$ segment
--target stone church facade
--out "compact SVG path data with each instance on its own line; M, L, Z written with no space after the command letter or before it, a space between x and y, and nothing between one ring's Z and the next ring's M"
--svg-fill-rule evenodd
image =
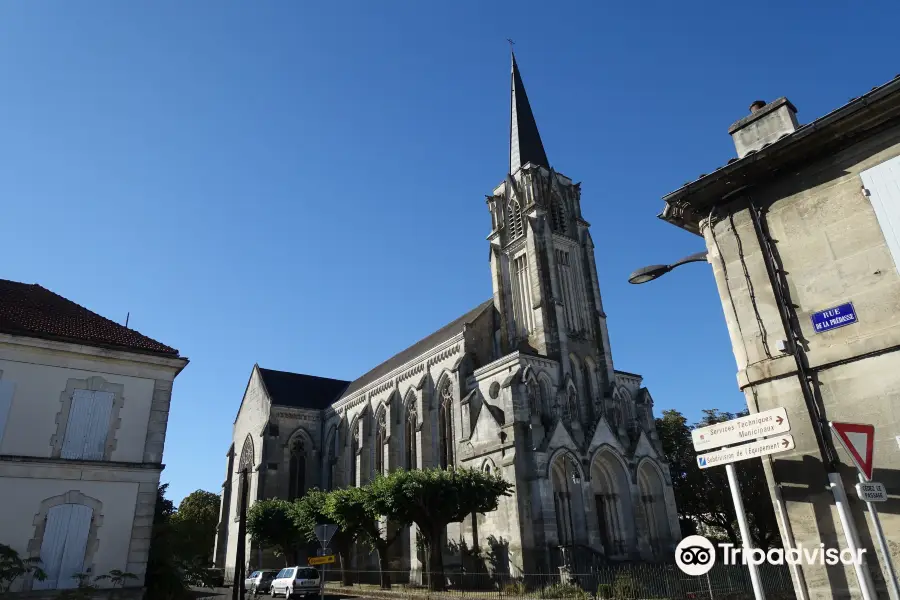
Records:
M511 574L551 572L566 564L575 571L614 561L669 560L680 535L671 482L654 425L653 401L640 376L614 369L589 226L581 214L581 187L549 165L514 57L511 80L510 165L506 176L487 198L491 227L489 239L493 298L351 382L270 370L254 366L234 426L233 443L229 451L214 558L230 580L237 551L240 472L247 470L250 503L268 497L297 498L309 489L363 485L377 474L398 468L474 468L498 473L516 486L512 496L502 499L497 511L448 526L445 565L463 567L476 556ZM417 548L415 527L410 527L393 547L392 567L418 577L425 563ZM247 540L247 560L252 568L284 565ZM356 569L375 568L376 560L360 548L354 555Z

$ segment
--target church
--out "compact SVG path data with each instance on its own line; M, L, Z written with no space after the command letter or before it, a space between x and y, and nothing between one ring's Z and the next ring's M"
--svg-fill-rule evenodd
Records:
M237 547L241 472L248 476L248 505L265 498L297 499L307 490L363 485L377 474L395 469L474 468L499 474L515 486L513 495L502 499L498 510L448 526L444 560L447 570L485 568L513 575L557 572L561 566L573 573L616 562L669 560L681 536L668 469L655 428L652 398L639 375L614 368L589 225L582 217L580 185L550 166L514 55L512 59L509 171L487 199L492 297L437 331L350 382L253 366L234 424L214 553L216 566L225 569L227 582L233 578ZM391 548L391 568L419 581L425 564L412 525ZM250 568L283 567L283 562L248 540L246 555ZM361 546L354 552L352 569L377 569L377 559Z

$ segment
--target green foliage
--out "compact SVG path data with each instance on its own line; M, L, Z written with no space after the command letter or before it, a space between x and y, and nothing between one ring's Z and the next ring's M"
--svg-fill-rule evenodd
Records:
M201 490L197 490L183 499L176 512L171 515L170 520L177 539L177 551L182 560L204 564L208 567L212 561L211 554L214 546L220 506L220 499L219 495Z
M158 486L151 542L145 579L147 597L156 600L181 600L191 597L190 585L211 587L211 577L207 563L196 557L191 557L189 551L185 551L179 542L179 537L176 527L171 520L175 512L174 504L164 496L168 483Z
M306 492L303 496L294 502L292 516L295 528L303 539L310 542L316 542L315 525L329 523L329 518L326 512L326 505L328 493L314 487Z
M255 542L274 551L275 555L284 557L286 566L288 562L295 561L299 548L303 546L308 537L308 532L299 528L297 518L298 508L295 504L278 498L259 501L253 504L248 512L246 525L248 533Z
M510 582L505 584L502 589L502 596L520 596L525 595L526 591L527 591L524 582L518 581Z
M77 587L73 589L67 589L63 591L57 596L58 600L91 600L95 591L98 587L91 583L90 575L86 573L80 573L73 576L77 581Z
M325 516L329 521L337 526L347 542L351 543L358 538L364 539L373 549L377 549L375 540L380 537L380 531L376 518L369 505L369 487L351 487L334 490L327 495L324 510Z
M736 545L740 544L735 512L725 469L715 468L701 470L697 464L690 431L696 427L705 426L746 415L747 410L734 414L711 409L703 411L705 415L698 424L691 426L680 412L673 410L664 410L662 418L656 420L657 430L671 473L676 504L683 524L682 533L686 535L694 534L689 523L701 526L708 537L726 539ZM781 544L761 460L754 459L736 463L736 469L754 544L764 550Z
M20 577L31 574L36 580L41 581L46 580L46 574L40 567L40 558L21 558L16 550L4 544L0 544L0 593L4 593L8 592L13 582Z
M617 576L612 585L612 597L616 599L626 599L639 598L641 593L641 587L639 583L631 574L622 573Z
M576 585L572 584L568 584L558 583L544 588L542 592L542 597L551 599L560 598L575 598L581 600L586 600L589 596L583 589Z
M418 526L429 549L430 588L442 589L444 578L441 545L441 536L446 526L452 522L459 522L473 513L486 513L497 509L500 497L511 495L512 485L498 476L471 469L436 469L406 471L397 469L386 476L379 476L369 485L370 491L369 505L374 513L400 524L414 523Z
M100 575L95 578L95 581L103 581L108 580L113 587L124 587L125 581L136 580L137 578L136 574L115 569L106 574Z
M605 584L599 584L596 596L599 600L611 600L613 597L613 586L610 584L603 583Z

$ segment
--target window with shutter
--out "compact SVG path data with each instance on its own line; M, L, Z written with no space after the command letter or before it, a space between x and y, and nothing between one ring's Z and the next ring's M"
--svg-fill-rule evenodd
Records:
M895 157L861 173L861 178L869 194L870 200L889 249L893 257L896 268L900 269L900 157Z
M61 458L91 460L103 460L104 452L109 429L109 423L115 394L108 392L95 392L87 390L74 390L61 453Z
M69 589L77 587L78 580L73 576L82 573L93 511L90 507L79 504L63 504L52 507L48 512L40 552L41 566L48 577L42 582L34 581L33 589Z
M90 507L84 505L70 504L70 519L60 566L57 589L69 589L76 588L79 580L74 576L84 571L84 562L93 511Z
M13 382L6 380L0 380L0 448L2 448L2 443L8 418L11 408L11 404L15 386Z

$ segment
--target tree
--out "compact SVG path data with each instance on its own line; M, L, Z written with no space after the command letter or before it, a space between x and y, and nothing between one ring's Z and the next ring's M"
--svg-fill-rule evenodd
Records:
M442 555L442 537L449 523L461 521L473 513L484 513L496 510L501 496L510 496L513 486L498 476L471 469L451 469L447 470L435 468L426 470L394 471L386 476L376 478L370 485L372 510L377 514L394 516L392 520L401 523L416 523L428 547L429 586L433 590L442 590L445 584Z
M276 498L259 501L253 504L248 512L246 524L247 531L253 540L262 546L272 549L275 555L283 557L286 566L298 563L300 550L307 538L307 533L298 527L296 516L296 506L290 502Z
M296 526L306 540L317 545L319 544L315 531L316 525L331 524L336 524L327 509L327 504L330 493L312 487L303 496L295 502L294 516ZM353 585L348 567L350 551L359 534L359 530L338 527L327 544L336 550L341 559L342 585L347 586Z
M40 567L40 558L35 557L21 558L16 550L4 544L0 544L0 594L4 594L8 592L13 582L20 577L32 574L35 580L42 581L46 579L46 574Z
M212 551L214 546L220 506L220 495L201 490L196 490L183 499L178 508L170 518L173 527L177 538L177 551L182 560L193 562L208 568L212 561Z
M724 468L700 469L697 463L690 430L696 427L706 426L749 414L746 410L735 414L712 409L703 411L704 416L698 424L690 426L684 416L676 410L665 410L661 419L656 419L657 429L666 459L669 463L675 497L684 535L691 534L690 524L703 526L712 532L736 545L740 544L738 525L726 473ZM774 511L765 478L761 460L739 461L735 466L748 519L751 538L755 546L764 550L780 543Z
M409 523L399 523L393 516L379 513L373 500L372 487L366 486L361 488L353 487L335 490L328 494L325 510L327 516L339 529L349 546L357 538L362 538L372 549L377 551L379 558L379 566L382 589L390 589L391 583L387 562L388 550L402 531L402 527ZM392 534L387 536L387 521L392 521L397 530Z

